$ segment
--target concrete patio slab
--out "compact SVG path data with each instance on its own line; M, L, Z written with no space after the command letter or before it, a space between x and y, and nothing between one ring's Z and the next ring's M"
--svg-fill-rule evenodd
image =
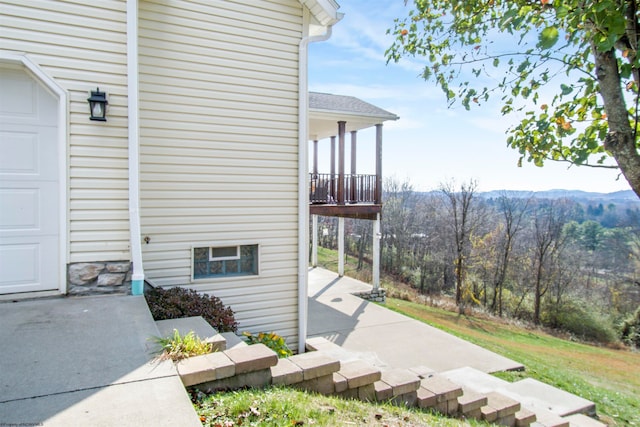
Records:
M503 388L510 384L509 382L479 370L469 367L465 367L442 372L441 375L450 380L467 388L479 393L487 393L491 391L504 389Z
M418 321L352 295L350 293L370 290L371 286L354 279L346 277L339 278L336 274L320 268L313 268L309 273L308 337L321 336L351 352L362 355L363 359L382 369L387 368L410 368L423 365L439 372L469 366L487 372L524 369L522 365Z
M98 296L91 297L53 298L0 303L0 342L10 344L0 346L0 406L1 422L9 424L58 425L117 425L121 426L162 425L201 426L172 362L166 361L154 361L156 346L150 338L159 334L143 298L131 296Z
M551 386L531 378L527 378L516 382L508 384L505 388L505 392L511 396L518 399L523 405L535 411L538 408L543 408L562 417L579 413L590 415L595 415L596 411L595 404L592 402L580 397Z

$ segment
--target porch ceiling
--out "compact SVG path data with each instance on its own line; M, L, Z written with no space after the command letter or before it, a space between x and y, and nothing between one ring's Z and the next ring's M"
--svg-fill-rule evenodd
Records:
M346 121L346 132L355 131L371 127L389 120L396 120L400 118L394 114L354 97L321 93L309 92L309 140L321 140L332 136L336 136L338 132L338 121Z

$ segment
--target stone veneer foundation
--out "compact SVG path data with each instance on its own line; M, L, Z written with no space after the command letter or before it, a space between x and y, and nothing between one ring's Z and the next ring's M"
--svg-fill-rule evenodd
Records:
M354 293L353 295L359 297L368 301L384 303L386 302L386 290L379 288L377 289L372 289L371 291L361 292Z
M111 262L73 263L67 265L67 274L68 294L73 295L114 294L129 294L131 291L131 284L132 264L128 261L115 261Z

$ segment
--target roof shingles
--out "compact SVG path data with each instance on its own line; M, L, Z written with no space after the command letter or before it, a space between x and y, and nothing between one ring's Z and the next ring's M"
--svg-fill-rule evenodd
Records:
M324 93L313 92L309 92L309 108L316 110L325 110L331 112L341 112L360 115L376 117L382 118L386 120L395 120L399 119L396 115L385 110L354 97L350 96L336 95Z

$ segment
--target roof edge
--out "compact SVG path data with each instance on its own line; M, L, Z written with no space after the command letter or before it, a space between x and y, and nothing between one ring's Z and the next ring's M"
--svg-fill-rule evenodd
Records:
M307 7L311 13L320 24L324 26L330 26L338 22L342 18L342 14L338 12L339 4L333 0L298 0L302 5Z
M364 119L381 119L384 121L392 120L394 121L399 120L400 117L398 115L388 112L387 114L379 113L360 113L351 111L341 110L330 110L319 108L313 108L309 108L310 113L314 113L316 115L330 117L338 117L343 116L358 117Z

